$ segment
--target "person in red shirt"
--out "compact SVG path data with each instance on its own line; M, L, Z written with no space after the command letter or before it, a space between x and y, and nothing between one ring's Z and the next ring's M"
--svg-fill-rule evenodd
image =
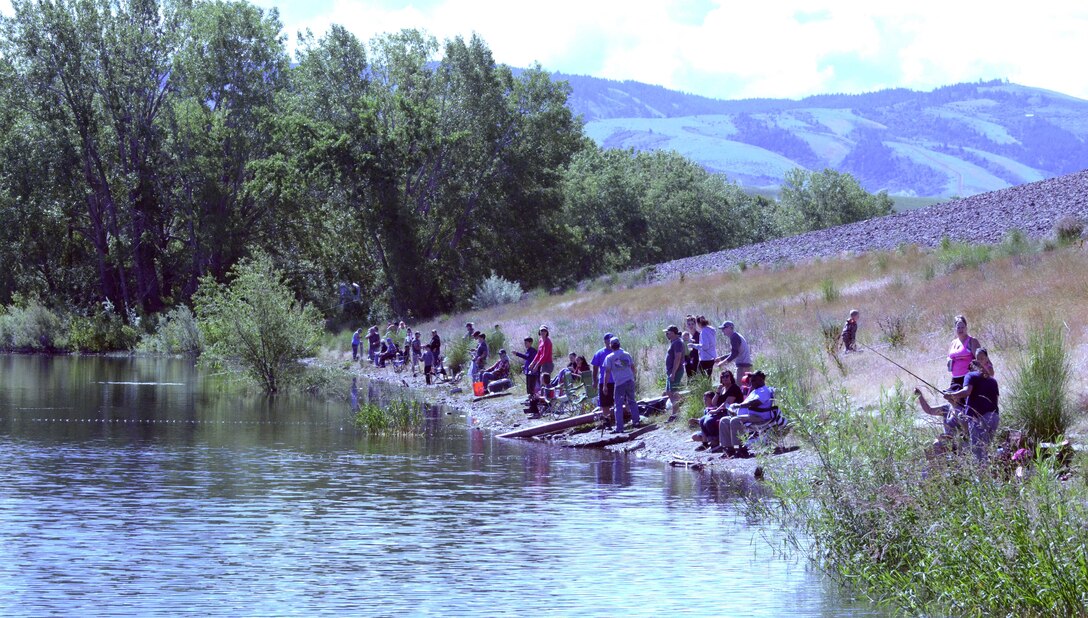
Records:
M553 354L553 346L549 335L549 331L547 325L541 325L538 332L540 337L537 354L530 365L530 369L535 372L539 372L541 376L539 383L545 385L550 382L551 374L554 369Z

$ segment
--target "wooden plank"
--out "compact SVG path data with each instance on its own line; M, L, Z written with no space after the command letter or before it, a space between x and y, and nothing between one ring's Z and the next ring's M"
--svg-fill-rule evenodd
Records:
M499 438L527 438L556 432L587 423L593 422L597 418L597 413L590 413L579 415L565 419L558 420L508 432L498 435Z
M474 397L472 400L473 403L480 401L512 395L512 393L508 391L504 392L490 393L486 395L478 397Z

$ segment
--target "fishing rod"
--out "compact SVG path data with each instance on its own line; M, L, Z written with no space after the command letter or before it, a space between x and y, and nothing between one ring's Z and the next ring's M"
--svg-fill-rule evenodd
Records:
M938 388L929 382L925 380L905 367L873 348L863 343L858 344L871 351L890 363L907 373L938 393L944 394L943 390Z

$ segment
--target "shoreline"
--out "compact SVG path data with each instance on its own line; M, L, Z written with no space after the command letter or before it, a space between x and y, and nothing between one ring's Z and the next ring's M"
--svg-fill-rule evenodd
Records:
M642 431L625 433L632 438L613 443L609 438L620 437L594 431L587 432L583 437L574 437L567 432L536 438L507 438L567 448L598 448L693 471L729 475L737 480L762 478L764 462L771 457L777 466L804 467L811 465L811 455L803 448L786 453L742 459L723 459L721 455L695 451L698 444L690 439L694 431L683 418L667 424L663 413L650 416ZM427 386L421 372L414 378L409 370L394 374L392 367L379 368L350 361L350 352L343 352L341 357L324 356L322 360L327 363L350 363L348 374L400 389L430 404L442 405L464 414L469 426L497 434L539 425L554 419L530 419L523 413L521 403L524 396L524 385L516 385L508 391L512 395L476 401L462 383ZM451 389L458 386L464 390L460 393L450 393ZM797 440L787 436L787 443L796 444Z

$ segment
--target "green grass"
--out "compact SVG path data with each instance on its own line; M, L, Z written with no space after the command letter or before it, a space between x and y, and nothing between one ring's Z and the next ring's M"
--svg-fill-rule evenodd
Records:
M1065 434L1073 420L1072 404L1068 395L1072 374L1070 355L1065 342L1065 332L1062 325L1047 321L1029 333L1027 348L1020 362L1020 368L1009 398L1008 412L1014 425L1023 428L1029 437L1037 441L1052 441Z
M395 399L386 403L366 402L361 405L354 418L355 426L371 435L415 435L422 432L424 418L423 405L419 402L406 399Z

